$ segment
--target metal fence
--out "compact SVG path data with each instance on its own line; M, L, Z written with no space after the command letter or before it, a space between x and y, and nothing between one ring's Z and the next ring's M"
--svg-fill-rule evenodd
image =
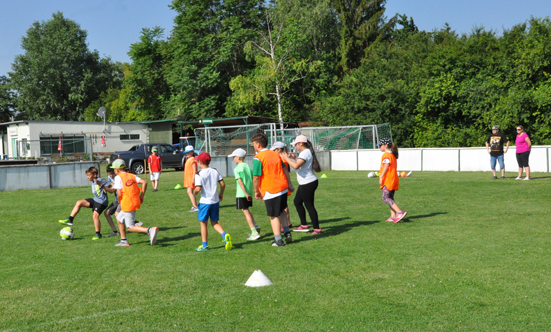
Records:
M73 160L77 159L82 160L93 160L93 141L89 138L61 137L63 138L42 138L39 140L30 140L24 139L12 141L11 150L11 155L13 159L48 159L69 160Z
M220 127L207 127L194 130L197 139L195 148L208 152L213 156L229 155L235 148L244 148L248 154L254 154L251 138L256 134L262 132L268 136L270 146L276 141L281 141L289 145L294 138L301 134L307 136L312 143L316 151L345 150L374 149L381 138L388 138L392 140L391 128L389 123L373 125L334 127L311 127L278 129L278 124L272 123L262 124Z

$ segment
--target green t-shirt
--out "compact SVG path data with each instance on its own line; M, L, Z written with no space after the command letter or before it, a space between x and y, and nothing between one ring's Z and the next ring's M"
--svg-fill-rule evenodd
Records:
M253 182L252 171L250 167L247 163L243 162L236 165L234 169L234 173L236 181L236 188L237 186L236 194L236 198L245 198L246 195L240 187L238 179L241 179L243 183L245 188L249 194L249 195L253 196Z

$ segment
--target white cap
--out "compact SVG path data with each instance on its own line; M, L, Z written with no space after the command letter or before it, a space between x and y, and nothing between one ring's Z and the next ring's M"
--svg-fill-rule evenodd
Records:
M234 156L241 157L245 157L247 153L246 152L244 149L240 148L239 148L231 152L233 153L227 156L230 157L236 157Z
M185 147L184 153L188 153L192 151L194 151L194 147L191 145L189 145Z
M284 149L286 147L284 143L279 141L277 141L272 145L271 150L280 149Z

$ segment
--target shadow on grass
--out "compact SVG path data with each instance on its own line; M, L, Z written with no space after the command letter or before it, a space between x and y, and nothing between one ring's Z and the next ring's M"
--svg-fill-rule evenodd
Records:
M531 176L530 181L533 180L542 180L546 179L551 178L551 176L539 176L537 177L532 177Z
M449 212L434 212L432 213L421 215L415 215L411 216L407 215L404 219L403 221L406 222L410 222L409 219L413 219L428 218L439 215L446 214Z
M374 221L359 221L346 224L333 226L329 227L322 227L324 226L323 222L320 222L320 226L321 226L323 230L321 234L315 235L307 234L311 236L309 236L294 240L293 242L302 242L321 239L326 237L335 236L339 234L347 232L351 230L356 227L363 225L370 225L375 224L381 222L378 220ZM348 218L341 218L344 219L350 219Z
M187 239L201 237L201 233L199 232L193 232L191 233L187 233L184 235L179 236L175 237L163 237L159 239L156 245L163 247L175 245L173 242L176 242L183 241Z
M159 227L159 231L163 231L182 228L187 228L187 226L176 226L174 227Z

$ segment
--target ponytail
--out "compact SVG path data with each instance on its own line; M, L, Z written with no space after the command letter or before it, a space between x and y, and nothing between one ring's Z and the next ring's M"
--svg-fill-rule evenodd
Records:
M317 159L317 158L312 144L308 139L306 143L303 143L311 152L313 159L312 165L312 169L316 172L320 172L321 170L321 168Z
M398 149L395 143L391 143L389 144L389 148L390 148L392 153L396 159L398 159L399 153L398 154Z

